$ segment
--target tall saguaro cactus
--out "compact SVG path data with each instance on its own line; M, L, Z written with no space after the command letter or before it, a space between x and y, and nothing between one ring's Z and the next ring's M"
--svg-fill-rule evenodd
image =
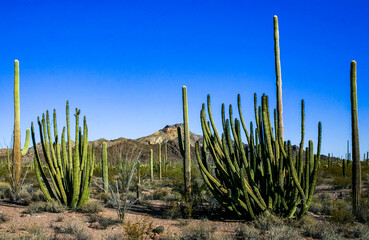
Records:
M358 215L359 204L361 191L361 179L360 158L359 139L358 120L357 97L356 69L356 61L351 61L350 78L351 100L351 115L352 137L352 192L353 210L355 215Z
M190 136L189 132L188 113L187 94L187 90L186 86L182 86L182 96L183 110L184 132L184 136L182 140L182 136L180 127L177 128L178 134L179 145L182 157L183 157L184 173L185 193L185 197L188 201L191 193L191 167L190 146Z
M277 94L276 92L277 100L277 107L278 127L280 136L283 141L283 135L284 130L283 125L283 114L282 93L282 84L281 67L280 56L279 37L279 33L278 18L276 15L273 17L274 29L274 42L275 62L275 70L276 78Z
M21 150L20 122L20 104L19 83L19 61L15 59L14 64L14 125L13 148L13 168L12 172L13 178L12 187L17 193L20 189L21 167L21 157L28 153L29 143L30 131L31 130L27 129L26 134L26 139L24 148Z
M104 142L102 144L102 174L104 187L104 191L107 192L109 191L108 174L108 170L107 153L107 144L108 143Z

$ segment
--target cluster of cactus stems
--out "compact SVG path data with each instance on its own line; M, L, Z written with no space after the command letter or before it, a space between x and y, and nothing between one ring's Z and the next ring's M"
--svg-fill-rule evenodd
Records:
M187 95L187 90L186 86L182 86L182 95L183 111L184 131L183 138L180 127L177 128L179 145L180 151L183 158L184 173L185 197L186 201L188 201L190 197L191 193L191 167L190 146L190 138L189 129L188 116Z
M28 128L26 131L26 139L25 144L23 150L21 150L20 122L20 105L19 82L19 61L15 59L14 64L14 126L13 149L13 156L12 154L13 159L12 180L12 186L15 191L20 191L21 167L21 157L27 154L29 147L30 130Z
M109 188L108 175L108 169L107 152L107 146L106 142L103 142L102 145L102 159L101 157L102 165L102 171L103 183L104 191L107 192L108 192Z
M212 117L209 94L207 104L210 123L206 120L205 103L201 111L201 122L204 138L202 147L196 142L196 154L202 175L210 190L222 206L234 212L241 218L253 218L261 212L269 211L287 218L305 215L309 207L315 190L317 170L320 159L321 131L321 125L319 121L317 156L313 152L313 142L310 140L304 156L303 152L304 144L304 104L302 100L301 119L301 139L299 153L294 157L292 153L290 141L284 142L279 134L278 119L274 111L274 133L269 116L268 96L263 95L261 104L258 108L255 93L255 111L256 129L251 121L249 132L242 117L240 96L238 94L238 108L240 119L233 119L232 105L229 106L229 119L226 119L224 105L222 105L222 115L223 135L219 135ZM211 171L206 156L208 148L216 166L215 176L211 175ZM241 124L247 139L248 145L244 145L241 138Z
M54 135L53 139L50 129L50 122L48 110L42 117L42 120L38 119L39 130L43 154L47 165L47 172L43 169L41 160L37 148L33 123L31 125L32 139L34 147L35 157L34 161L36 174L40 187L46 198L50 200L54 199L72 208L79 208L89 199L91 183L94 167L95 158L94 155L94 146L90 147L88 144L88 132L87 128L86 117L84 117L83 126L83 133L79 124L79 118L80 110L76 109L75 120L76 118L75 137L75 146L73 151L70 132L69 117L69 105L67 101L66 111L67 131L67 141L66 143L65 128L64 126L60 143L57 128L57 123L55 109L53 115ZM55 138L55 142L51 141Z
M358 119L357 112L358 114L357 103L357 95L356 72L356 61L352 61L351 64L350 74L351 104L351 115L352 137L352 190L353 212L357 217L358 213L361 190L361 178L360 159L359 140Z

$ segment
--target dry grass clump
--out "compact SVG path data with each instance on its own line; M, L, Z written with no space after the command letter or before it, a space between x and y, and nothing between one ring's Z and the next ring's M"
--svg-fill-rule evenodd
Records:
M207 223L204 221L201 222L201 223L194 225L190 225L183 228L182 233L182 238L180 239L187 240L210 240L215 239L214 233L215 229Z
M259 231L251 224L247 223L240 223L235 230L235 232L234 239L239 240L249 240L258 239L260 235Z
M263 231L268 231L272 229L272 227L279 227L284 225L284 221L283 220L267 211L265 211L265 212L259 215L254 222L253 221L255 227Z
M311 216L304 216L303 218L299 220L296 224L302 230L302 234L306 237L311 237L315 239L333 240L337 240L342 239L342 236L337 233L337 230L335 226L328 222L318 222Z
M45 202L34 202L29 205L24 212L25 213L29 214L45 212L58 213L63 212L65 209L65 207L61 204L59 202L53 201L49 201Z
M85 231L83 227L74 223L68 222L70 223L65 224L63 228L62 228L60 232L65 234L69 234L75 237L76 239L81 240L87 240L91 239L91 236Z
M270 239L277 240L298 240L302 239L302 237L298 231L294 228L286 225L281 225L283 226L272 226L270 229L269 234L268 234Z
M355 217L354 216L352 212L352 208L351 203L344 200L335 200L333 203L333 207L331 211L332 219L333 221L338 222L344 223L345 222L353 222Z
M95 223L97 222L102 229L106 229L108 226L115 225L119 223L119 221L115 220L115 219L103 217L95 214L89 216L89 223Z

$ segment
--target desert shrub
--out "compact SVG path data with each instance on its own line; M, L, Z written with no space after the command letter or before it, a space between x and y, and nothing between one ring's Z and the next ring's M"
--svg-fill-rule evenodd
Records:
M163 217L167 219L174 219L181 218L182 216L181 206L179 202L171 202L168 208L165 209L163 213Z
M97 201L93 201L89 200L88 202L81 206L80 211L87 213L97 213L103 211L103 206Z
M11 190L11 187L9 183L5 182L0 182L0 197L1 199L8 198L9 198L9 194Z
M214 234L214 228L210 226L210 225L203 221L204 222L202 222L198 224L185 227L182 232L182 240L208 240L215 239Z
M273 240L298 240L303 239L295 228L284 225L282 226L272 226L270 229L270 231L269 238Z
M108 198L109 200L109 193L103 192L99 193L97 196L96 194L96 199L98 199L104 201L104 203L108 203L109 202Z
M352 212L352 208L350 203L343 200L335 200L333 204L333 208L331 212L332 218L333 221L338 222L342 222L340 223L347 222L351 222L354 220L354 216Z
M261 230L266 231L270 230L272 227L276 226L276 227L284 225L284 224L283 220L267 211L265 211L265 212L259 215L254 222L255 227Z
M353 235L354 238L358 238L364 240L369 240L369 227L366 225L361 224L353 227L352 231Z
M149 222L145 217L143 220L133 223L129 221L123 226L123 227L125 231L125 235L128 240L133 240L144 239L147 237L153 237L152 228L152 222Z
M65 225L63 231L61 232L75 236L76 239L81 240L87 240L91 239L91 236L86 232L82 226L78 225L74 224L76 223L70 223L70 222Z
M124 234L120 233L113 233L106 235L104 239L107 240L120 240L124 239Z
M369 190L366 190L362 195L360 201L359 209L358 214L358 220L361 222L365 223L369 223Z
M338 240L343 238L338 234L337 233L335 228L332 224L328 222L324 222L318 223L313 217L309 216L305 216L297 222L298 225L302 231L303 235L306 237L311 237L315 239L322 239L333 240L337 239Z
M31 200L35 202L40 201L47 201L47 199L44 194L43 194L41 190L37 189L39 190L31 192Z
M252 225L247 223L242 223L238 225L238 226L235 230L235 234L234 238L238 240L249 240L258 239L259 235L260 235L258 230Z
M58 202L52 201L49 201L45 202L34 202L29 205L24 212L25 213L29 214L45 212L58 213L63 212L65 209L65 207L61 204Z
M340 176L338 176L332 179L334 180L330 183L333 184L335 187L335 189L345 188L349 188L351 185L352 178L347 176L346 177Z
M100 226L104 229L105 229L109 226L114 225L118 223L118 221L111 218L108 218L104 217L94 214L89 216L89 223L93 223L95 222L99 223Z

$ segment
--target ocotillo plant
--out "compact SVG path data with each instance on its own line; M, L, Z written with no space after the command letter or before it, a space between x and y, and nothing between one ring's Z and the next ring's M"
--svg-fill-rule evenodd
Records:
M21 157L25 155L28 151L29 143L29 138L30 132L27 128L26 135L26 141L24 146L23 151L21 150L20 127L20 106L19 83L19 61L15 59L14 64L14 126L13 149L13 156L12 154L13 159L12 180L12 187L17 193L20 189L21 167Z
M158 150L159 165L159 180L163 179L162 178L162 168L161 153L161 143L159 143Z
M102 145L102 155L101 159L102 163L102 174L104 187L104 191L107 192L109 191L108 172L107 152L107 146L106 142L103 142Z
M48 110L46 112L46 120L44 113L41 122L38 117L38 121L41 144L48 170L47 172L44 171L37 148L33 123L31 125L32 139L34 147L35 157L35 168L36 176L40 186L41 190L48 200L54 199L72 208L80 207L89 199L91 183L94 167L94 146L90 147L88 144L88 136L86 117L84 117L83 126L83 133L80 128L79 123L79 118L80 110L76 109L75 120L76 118L75 139L75 145L74 152L71 148L67 150L65 139L65 126L63 130L60 144L57 129L56 115L55 110L53 115L54 135L53 138L50 130L50 122ZM69 132L69 105L67 101L66 112L67 110L67 132ZM68 152L72 152L72 159L68 158ZM71 146L71 143L68 139L68 145ZM51 142L54 138L56 142Z
M277 94L276 92L277 100L277 110L278 124L279 134L283 141L283 114L282 93L282 82L281 69L280 56L279 37L279 33L278 18L276 15L273 17L274 29L274 42L275 62L276 83L277 89Z
M196 143L196 152L197 158L203 178L214 196L223 207L235 213L241 218L252 218L264 211L269 211L284 217L302 216L306 213L311 203L316 183L317 170L320 158L321 134L321 122L318 126L318 140L317 155L313 155L313 144L311 140L307 149L306 164L303 163L303 150L293 158L290 142L283 142L277 131L273 133L269 116L268 96L263 95L262 102L256 115L256 129L250 122L250 132L248 132L241 112L240 95L238 101L240 120L233 118L232 106L229 107L229 120L225 116L224 103L222 107L223 134L219 135L212 117L210 103L210 98L208 94L208 111L210 123L206 119L204 104L201 111L201 122L205 144L214 159L216 167L215 176L210 173L210 169L206 159L206 151ZM303 148L304 134L304 105L302 104L301 142L299 147ZM241 139L241 124L245 133L248 144L247 149ZM278 128L278 121L276 117L274 125Z
M189 129L188 116L187 95L187 90L186 86L182 86L182 96L183 110L184 132L184 137L182 138L181 130L180 127L177 128L179 144L180 151L183 158L184 173L185 193L185 197L186 201L188 201L190 197L191 191L191 168L190 147L190 138Z
M359 140L358 119L357 98L357 94L356 71L356 61L351 61L350 78L351 100L351 115L352 137L352 191L353 211L356 217L358 214L360 197L361 189L361 180L360 157Z
M153 149L150 149L150 180L152 183L154 179L153 166Z

